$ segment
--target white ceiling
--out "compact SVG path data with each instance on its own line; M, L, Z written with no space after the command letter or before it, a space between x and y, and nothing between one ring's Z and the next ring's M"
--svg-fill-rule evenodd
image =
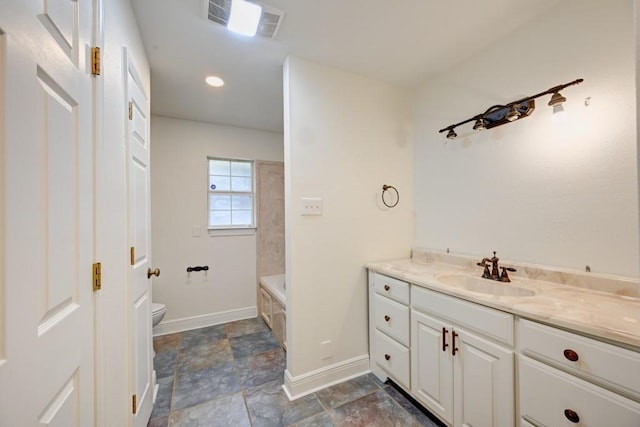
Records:
M283 130L282 66L287 55L295 55L383 81L407 87L416 86L428 76L441 72L508 35L550 8L561 0L514 1L505 0L261 0L256 2L284 11L284 19L275 39L248 38L228 32L225 27L209 22L206 17L207 0L131 0L151 66L151 106L153 114L220 124L279 132ZM225 79L225 87L212 89L204 83L204 78L212 73Z

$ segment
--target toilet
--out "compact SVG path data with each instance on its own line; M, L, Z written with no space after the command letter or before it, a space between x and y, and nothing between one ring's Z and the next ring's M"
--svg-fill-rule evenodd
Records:
M163 319L166 312L166 308L165 304L157 303L152 303L152 326L155 327Z

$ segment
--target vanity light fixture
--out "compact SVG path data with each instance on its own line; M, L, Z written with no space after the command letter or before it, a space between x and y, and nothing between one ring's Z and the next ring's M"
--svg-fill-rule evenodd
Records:
M255 36L257 32L259 22L262 15L262 6L244 0L232 0L231 9L227 26L230 31L243 35L251 37Z
M455 139L457 135L454 129L459 126L474 121L473 130L483 130L488 129L518 120L529 116L535 108L535 102L534 100L545 95L552 94L551 100L547 104L553 108L554 114L564 111L563 104L566 100L564 96L560 94L560 91L570 86L582 83L583 79L580 78L571 82L559 85L540 93L511 102L505 105L495 105L489 108L483 113L474 116L468 119L455 124L450 125L440 130L440 133L447 132L446 137L449 139Z
M478 118L474 124L473 129L476 130L486 130L485 119L481 117L479 118Z
M553 107L553 112L554 114L559 113L564 111L563 105L562 105L566 100L567 99L558 92L555 92L552 96L550 101L548 103L549 106Z

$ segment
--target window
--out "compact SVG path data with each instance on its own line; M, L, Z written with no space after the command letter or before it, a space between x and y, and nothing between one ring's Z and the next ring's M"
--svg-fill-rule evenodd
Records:
M209 216L208 223L210 229L255 228L254 215L254 194L253 161L217 158L210 158L208 160L209 165L208 198L208 212Z

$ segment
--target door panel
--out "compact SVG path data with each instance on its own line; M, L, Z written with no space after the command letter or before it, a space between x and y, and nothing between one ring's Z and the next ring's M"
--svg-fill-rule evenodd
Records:
M147 270L151 267L150 240L150 178L149 161L150 157L149 146L149 103L132 64L125 52L127 77L126 100L128 117L126 121L127 126L128 180L129 201L128 224L130 245L135 248L135 254L129 277L130 331L132 355L131 364L132 394L136 395L136 412L133 416L133 426L146 426L151 413L153 402L153 385L151 306L150 280L147 276Z
M40 120L44 128L42 144L43 148L45 186L44 209L48 214L46 219L44 239L46 243L46 276L42 284L44 288L40 293L45 299L42 320L39 326L39 333L43 333L71 314L77 306L78 286L78 226L77 145L75 130L78 126L78 103L38 66L37 78L41 88L38 99L39 103Z
M40 12L37 16L43 27L48 31L51 38L72 62L77 65L78 59L78 31L79 23L78 4L77 0L39 0Z
M73 376L62 387L59 392L55 395L50 403L39 417L38 421L43 426L60 427L76 425L74 420L79 414L78 401L79 403L77 370Z
M4 234L0 234L3 293L1 298L4 323L0 338L5 341L4 361L0 363L0 426L89 426L94 424L94 310L91 284L92 276L94 223L93 190L94 186L93 83L85 50L78 47L91 45L93 30L93 1L48 0L44 1L3 0L0 4L0 85L2 125L2 184L0 224Z

